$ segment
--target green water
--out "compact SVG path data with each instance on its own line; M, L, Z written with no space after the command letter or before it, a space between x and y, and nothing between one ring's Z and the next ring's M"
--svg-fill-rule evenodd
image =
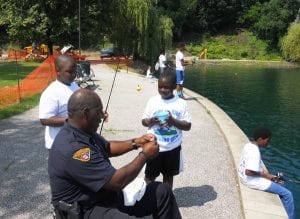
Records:
M233 65L227 66L202 64L196 65L186 70L186 86L191 89L210 99L225 111L238 125L245 133L249 138L255 127L263 125L270 128L273 134L270 146L262 151L262 157L270 172L272 173L283 172L285 177L291 179L300 181L300 68L279 68ZM297 218L300 218L300 184L286 183L286 187L292 191L294 196Z

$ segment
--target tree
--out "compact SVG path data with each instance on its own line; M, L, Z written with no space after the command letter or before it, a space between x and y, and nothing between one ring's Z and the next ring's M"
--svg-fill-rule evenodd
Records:
M281 49L284 56L287 60L298 61L299 63L300 59L300 23L296 23L296 22L291 24L288 30L288 32L282 40Z
M110 37L113 42L126 53L132 53L135 60L136 58L143 59L149 63L153 63L158 55L159 51L162 47L167 48L171 45L172 37L172 31L173 23L171 19L166 16L160 14L160 13L155 7L156 3L151 0L120 0L118 5L116 14L119 15L114 17L114 30L111 32Z
M0 21L0 26L8 33L10 41L19 42L21 46L27 45L33 42L47 42L49 49L54 42L61 45L70 43L78 47L78 9L78 1L74 1L68 0L64 1L54 0L24 0L20 1L10 0L0 0L0 10L1 14ZM82 38L81 38L83 49L91 45L96 45L100 40L104 33L108 32L111 25L110 18L113 13L115 1L101 0L103 1L93 0L81 0L81 15Z
M269 2L261 3L258 2L249 9L245 16L245 23L249 24L250 28L256 35L262 39L266 40L272 46L276 47L280 38L286 33L289 23L295 19L295 16L299 7L299 3L295 0L270 0Z

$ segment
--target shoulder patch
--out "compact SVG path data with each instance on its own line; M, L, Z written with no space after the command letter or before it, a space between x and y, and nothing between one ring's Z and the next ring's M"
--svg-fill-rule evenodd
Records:
M84 148L77 150L73 155L73 159L82 161L83 162L88 162L90 159L90 149L88 148Z

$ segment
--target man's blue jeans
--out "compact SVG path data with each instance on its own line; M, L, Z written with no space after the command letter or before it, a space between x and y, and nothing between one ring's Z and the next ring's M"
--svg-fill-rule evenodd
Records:
M281 185L277 183L273 182L271 182L271 184L265 191L276 194L278 194L281 200L288 215L289 219L295 219L294 206L294 202L292 193L287 189Z

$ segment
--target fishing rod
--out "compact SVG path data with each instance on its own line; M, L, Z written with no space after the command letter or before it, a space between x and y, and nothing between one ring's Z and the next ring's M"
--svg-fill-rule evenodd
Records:
M288 182L298 184L300 184L300 181L298 180L289 179L284 177L283 178L283 173L282 172L278 172L276 175L276 176L278 179L279 180L283 182Z
M116 70L114 76L112 84L109 95L108 99L105 109L105 111L103 112L107 113L108 107L110 100L111 96L115 81L116 77L119 67L120 61L121 60L119 57ZM100 133L99 131L100 135L101 135L101 134L105 120L104 122L104 118L101 124L100 131ZM128 53L128 48L127 46L125 53L125 59L129 57L127 57ZM125 40L124 42L127 42L128 35L128 31L126 31ZM126 23L127 23L127 27L129 27L129 20L127 20ZM128 65L127 67L127 72L128 70ZM124 53L124 50L123 51Z
M114 76L112 84L109 95L108 99L105 109L105 111L103 112L107 113L108 107L110 100L112 92L115 82L116 77L119 67L120 62L120 58L119 57L116 70ZM104 120L103 118L101 125L100 132L100 136L103 128L103 126L105 121Z

